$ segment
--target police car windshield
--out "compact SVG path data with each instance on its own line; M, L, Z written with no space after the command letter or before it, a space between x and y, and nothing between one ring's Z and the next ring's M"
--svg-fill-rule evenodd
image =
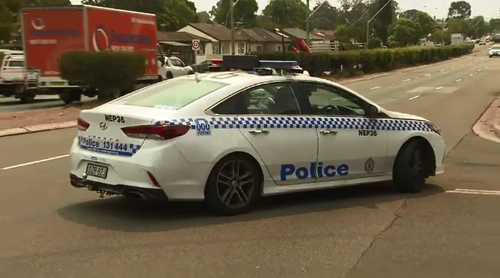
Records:
M193 79L174 79L167 82L152 86L133 94L119 100L120 104L148 107L168 107L174 109L179 109L189 104L202 97L218 90L228 85L227 83L201 79L202 80L197 81Z

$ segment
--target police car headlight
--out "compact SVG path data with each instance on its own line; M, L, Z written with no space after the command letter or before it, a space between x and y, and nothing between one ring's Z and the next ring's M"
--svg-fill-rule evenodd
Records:
M431 122L426 122L427 126L434 132L440 135L441 135L441 130L438 126Z

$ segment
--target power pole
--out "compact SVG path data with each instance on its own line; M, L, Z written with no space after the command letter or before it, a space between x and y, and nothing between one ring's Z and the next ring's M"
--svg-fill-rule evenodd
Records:
M376 14L367 21L366 40L365 49L368 49L369 32L369 27L371 22L384 8L392 2L392 0L389 0L385 5L376 12Z
M234 0L230 0L230 14L231 32L231 51L232 55L235 55L235 42L234 37L235 33L234 18Z
M307 44L310 45L310 23L309 19L310 15L310 0L306 0L307 9L306 12L306 36Z

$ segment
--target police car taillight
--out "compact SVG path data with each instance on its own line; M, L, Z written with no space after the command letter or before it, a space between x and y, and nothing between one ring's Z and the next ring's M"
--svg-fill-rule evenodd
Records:
M90 124L82 119L83 118L78 118L77 121L77 127L79 131L85 131L89 128Z
M140 126L123 127L122 130L128 137L135 138L145 139L160 140L166 140L175 138L181 136L185 134L190 130L190 126L184 125L142 125Z

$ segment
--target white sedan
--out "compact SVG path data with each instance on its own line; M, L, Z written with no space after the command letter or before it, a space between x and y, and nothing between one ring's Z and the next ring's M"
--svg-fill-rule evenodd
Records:
M102 194L116 194L145 199L186 200L203 200L218 213L228 215L247 213L263 196L394 180L396 189L406 192L420 192L423 188L427 177L442 173L445 147L439 128L429 121L417 116L389 111L351 90L328 80L301 75L256 74L252 72L214 72L171 79L142 89L93 109L82 111L78 123L78 132L71 149L71 184L75 187L84 187Z
M193 68L187 65L180 59L176 57L170 56L172 57L166 57L165 60L165 65L164 65L166 73L165 74L165 79L170 79L191 74L194 74Z

